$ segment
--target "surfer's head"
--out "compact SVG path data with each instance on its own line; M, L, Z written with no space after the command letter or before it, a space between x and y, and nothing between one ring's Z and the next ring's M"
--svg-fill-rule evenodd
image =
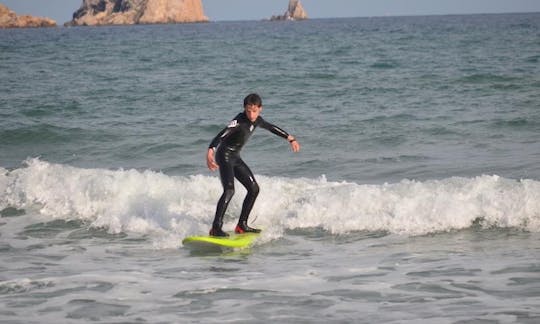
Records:
M248 105L255 105L261 107L262 107L262 101L261 97L257 94L256 93L252 93L250 94L244 98L244 107L246 107Z
M262 110L262 100L260 96L257 94L253 93L251 94L250 94L244 98L244 107L245 113L248 118L251 122L255 122L259 116Z

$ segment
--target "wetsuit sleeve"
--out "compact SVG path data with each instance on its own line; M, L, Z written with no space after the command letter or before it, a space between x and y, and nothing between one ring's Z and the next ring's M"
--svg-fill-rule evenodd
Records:
M221 136L223 136L228 129L229 128L225 128L219 132L214 138L211 142L209 146L209 148L215 149L218 146L221 141Z
M229 125L219 132L210 143L209 148L215 149L221 142L237 130L239 125L237 118L236 118L230 122Z
M287 139L289 135L286 131L282 129L277 126L265 121L262 117L259 117L259 126L263 128L268 130L274 134L286 139Z

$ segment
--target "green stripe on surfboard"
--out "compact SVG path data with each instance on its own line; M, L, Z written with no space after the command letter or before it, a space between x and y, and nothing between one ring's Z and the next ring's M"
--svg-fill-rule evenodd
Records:
M202 236L194 236L186 237L182 242L183 245L190 248L198 248L214 246L216 247L237 248L242 248L249 247L259 235L258 233L245 233L243 234L232 234L228 237Z

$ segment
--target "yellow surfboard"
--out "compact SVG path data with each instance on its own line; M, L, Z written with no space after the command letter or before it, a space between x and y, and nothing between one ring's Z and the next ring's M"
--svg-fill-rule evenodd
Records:
M255 240L260 234L258 233L251 233L237 234L233 233L228 237L219 237L204 235L206 236L194 236L186 237L182 242L183 245L188 248L193 249L218 248L231 248L233 249L246 248L252 245Z

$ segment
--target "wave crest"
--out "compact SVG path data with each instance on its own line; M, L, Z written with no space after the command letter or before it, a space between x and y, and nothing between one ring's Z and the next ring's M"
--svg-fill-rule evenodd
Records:
M394 184L372 185L327 181L324 176L318 179L295 179L257 176L262 189L252 214L258 225L279 237L285 230L318 227L335 234L343 234L355 231L384 231L390 233L417 235L463 229L476 225L484 227L518 228L536 232L540 231L540 182L533 180L512 180L493 175L484 175L473 178L455 177L424 182L405 180ZM84 169L32 159L26 162L26 167L10 171L0 168L0 210L11 208L33 210L52 219L79 219L113 233L134 232L169 238L172 245L178 245L181 237L192 234L206 232L212 220L217 200L221 194L221 186L215 176L196 175L187 177L176 177L153 171ZM238 190L229 208L226 221L230 227L236 222L244 194L242 186L237 184Z

